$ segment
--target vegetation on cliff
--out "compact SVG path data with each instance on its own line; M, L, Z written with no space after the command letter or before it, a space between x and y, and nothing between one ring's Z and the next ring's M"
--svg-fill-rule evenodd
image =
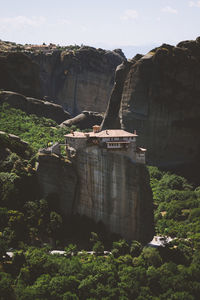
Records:
M161 171L154 167L149 167L150 176L155 208L155 222L157 234L168 235L179 238L169 244L158 249L141 246L137 241L133 241L129 244L125 241L113 237L114 242L110 247L104 243L106 235L102 224L95 224L86 218L79 218L65 221L62 217L62 212L58 211L56 205L56 195L50 195L45 199L41 199L34 169L35 163L33 156L37 149L46 145L49 140L55 141L63 138L63 129L57 128L55 123L51 120L29 116L19 110L10 109L7 105L0 107L0 130L7 131L7 135L0 132L0 299L114 299L160 300L165 299L178 300L192 300L199 299L200 287L199 281L200 273L200 246L199 237L200 223L199 219L200 211L200 187L195 188L182 177ZM87 241L87 247L96 251L96 255L91 255L82 250L82 255L77 255L77 251L80 247L79 241L81 237ZM52 246L65 248L66 256L53 255L48 252ZM22 141L8 135L10 133L15 134L28 141L33 148ZM11 247L18 250L12 250L15 256L11 259L5 254ZM66 236L75 243L77 242L78 247L66 242ZM105 245L105 250L111 250L111 254L101 255ZM93 233L90 240L89 231L99 231L99 236ZM43 248L40 247L46 242L47 246Z
M69 133L71 129L71 127L60 128L55 121L42 117L38 117L35 115L28 115L24 112L19 109L10 108L8 104L4 103L0 108L0 130L17 135L18 136L29 143L35 152L41 147L47 147L48 142L64 142L64 134Z
M194 242L199 242L200 232L200 187L193 188L193 186L188 183L186 179L180 176L173 174L162 172L155 167L149 167L150 174L151 180L151 185L153 193L155 208L155 218L156 230L158 234L160 234L178 238L190 239Z

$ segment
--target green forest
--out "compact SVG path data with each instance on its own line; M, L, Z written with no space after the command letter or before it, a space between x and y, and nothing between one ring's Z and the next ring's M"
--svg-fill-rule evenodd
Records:
M200 290L200 187L195 186L184 178L175 174L162 171L155 167L149 166L150 182L153 194L156 235L169 236L175 239L163 247L154 248L142 245L137 241L126 241L113 234L108 234L102 224L97 224L88 218L77 215L66 220L55 204L57 195L51 194L45 198L41 198L36 175L35 167L38 149L46 146L49 141L63 141L63 135L71 130L71 128L62 129L52 120L38 117L34 115L28 115L20 110L13 109L4 104L0 108L0 145L0 300L21 299L25 300L48 299L56 300L61 299L107 299L167 300L190 300L199 299ZM8 134L15 134L28 143L24 144L17 140L10 139ZM49 253L53 249L60 249L65 251L64 255ZM6 252L14 252L12 259ZM92 255L86 252L90 250L96 251ZM104 249L110 252L104 254Z

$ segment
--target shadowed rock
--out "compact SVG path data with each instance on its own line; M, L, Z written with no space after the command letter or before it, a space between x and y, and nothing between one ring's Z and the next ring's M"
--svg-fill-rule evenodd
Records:
M18 109L20 109L28 114L34 114L38 116L39 117L44 117L52 119L58 123L58 124L70 117L69 113L63 110L62 106L52 103L46 101L40 100L33 98L26 97L20 94L12 92L7 91L4 91L0 92L0 105L6 102L7 103L12 107Z
M200 44L199 38L195 41L187 41L179 43L176 47L166 44L154 49L146 55L142 57L137 61L133 60L125 66L124 72L125 76L118 82L116 79L116 85L111 96L106 115L103 124L103 128L112 128L120 123L120 127L130 132L136 129L139 135L138 139L138 143L148 149L147 154L147 162L154 165L172 168L182 165L195 164L199 163L200 141L199 129L200 127ZM117 88L120 92L123 88L122 94L116 92Z
M40 79L43 95L50 97L57 103L61 105L74 116L80 113L84 110L92 111L105 112L112 88L114 80L114 73L117 66L125 60L123 53L117 50L115 51L106 51L102 49L98 49L84 46L75 50L57 51L51 54L47 55L43 53L39 54L32 54L32 59L39 65L40 71Z
M83 112L75 117L65 121L59 126L70 126L74 125L79 128L83 130L84 129L92 128L92 126L96 125L100 125L103 119L102 115L97 112L85 111L83 111Z
M11 91L20 93L30 97L38 98L42 97L39 71L39 67L37 63L33 62L33 60L25 54L20 52L8 53L10 52L0 52L0 89L10 90Z

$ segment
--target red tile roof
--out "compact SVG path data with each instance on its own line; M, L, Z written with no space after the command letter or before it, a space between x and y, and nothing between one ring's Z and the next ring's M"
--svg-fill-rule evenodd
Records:
M137 137L137 134L131 133L128 132L121 129L112 129L108 130L104 130L99 132L86 132L88 133L78 132L76 131L72 133L64 135L66 136L64 137L82 138L86 138L86 136L91 137L103 138L110 137L110 138L117 137Z

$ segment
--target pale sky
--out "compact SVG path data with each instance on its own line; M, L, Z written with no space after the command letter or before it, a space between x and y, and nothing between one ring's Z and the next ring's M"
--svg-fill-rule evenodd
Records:
M44 42L48 44L50 42L61 45L82 44L110 49L119 47L125 49L129 46L136 47L141 50L149 46L149 50L156 45L158 46L165 42L174 45L183 40L194 39L200 35L200 1L180 0L53 0L36 0L32 1L24 0L0 0L0 39L24 44L29 43L40 44Z

